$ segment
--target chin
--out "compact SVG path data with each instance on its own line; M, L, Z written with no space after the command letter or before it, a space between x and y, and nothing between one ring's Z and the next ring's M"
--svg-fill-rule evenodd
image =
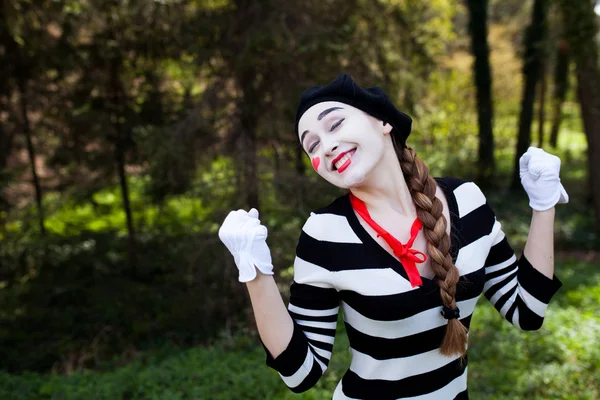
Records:
M361 186L365 181L366 179L367 178L363 175L359 176L353 176L348 178L350 179L344 179L344 183L347 189L348 188L353 188Z
M341 176L337 179L328 180L330 183L342 189L348 189L355 188L361 186L365 182L366 178L366 174L358 174L354 173L354 174L351 173L345 176Z

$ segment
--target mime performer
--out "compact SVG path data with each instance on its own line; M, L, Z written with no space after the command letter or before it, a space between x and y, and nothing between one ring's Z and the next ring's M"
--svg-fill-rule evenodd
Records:
M333 393L333 399L403 399L434 400L467 399L468 333L474 307L482 293L508 322L525 331L541 328L548 303L562 284L554 275L553 238L555 204L568 202L568 196L559 179L560 159L532 146L520 159L520 177L533 213L528 238L522 255L517 258L484 194L475 183L456 178L432 178L425 164L406 143L411 130L411 118L397 109L379 87L361 88L345 73L327 85L313 87L303 92L296 115L295 133L318 175L348 193L310 214L299 235L289 304L286 308L274 279L270 251L266 243L267 229L260 221L257 209L230 211L218 234L233 256L239 271L239 281L246 283L268 366L278 371L284 383L295 393L309 390L326 371L332 352L338 314L341 310L353 360Z

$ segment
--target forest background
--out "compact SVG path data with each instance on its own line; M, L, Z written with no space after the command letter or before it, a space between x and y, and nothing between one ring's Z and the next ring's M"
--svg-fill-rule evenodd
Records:
M269 232L269 244L282 294L288 297L296 240L310 211L327 204L342 192L315 175L294 134L293 123L298 97L307 86L328 83L344 71L364 86L380 85L415 122L409 142L436 176L450 175L473 180L482 187L518 253L524 247L531 213L518 179L517 160L530 144L562 157L561 177L572 201L556 208L556 273L565 284L551 305L543 328L538 332L517 332L482 298L474 315L470 351L470 389L473 399L600 399L600 143L600 71L598 61L598 17L590 0L372 0L306 0L301 2L270 0L3 0L0 11L0 399L328 399L350 360L341 323L330 368L315 388L299 397L290 393L273 370L266 368L244 285L239 283L232 257L218 239L217 230L230 209L257 207Z

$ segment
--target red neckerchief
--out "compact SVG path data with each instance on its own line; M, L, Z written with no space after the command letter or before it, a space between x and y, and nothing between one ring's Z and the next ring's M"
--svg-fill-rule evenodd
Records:
M408 242L404 245L374 221L371 217L364 202L350 192L350 198L351 204L354 209L377 233L377 237L381 236L392 249L394 254L398 257L404 268L408 277L412 287L421 286L422 282L421 277L415 263L423 263L427 258L424 253L411 248L413 243L422 227L421 221L417 218L413 223L411 229L411 236Z

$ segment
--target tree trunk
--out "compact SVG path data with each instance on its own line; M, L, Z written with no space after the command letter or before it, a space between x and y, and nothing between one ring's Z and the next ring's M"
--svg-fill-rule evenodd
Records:
M538 148L543 148L544 142L544 134L545 112L546 84L546 71L545 62L542 61L540 71L539 93L538 108Z
M296 185L296 206L298 210L302 209L304 202L304 181L306 170L304 159L305 155L303 150L301 146L297 145L295 148L295 153L296 157L295 161L296 179L297 184Z
M2 126L0 121L0 173L2 173L7 166L8 158L10 155L12 150L12 146L14 135L10 133Z
M253 112L246 107L242 107L242 113L246 114L242 116L242 134L243 152L242 156L244 160L244 191L247 208L255 208L260 210L259 205L258 185L256 136L257 120Z
M478 161L479 177L480 183L489 182L495 171L494 154L493 121L492 81L491 71L489 59L489 48L487 40L487 18L488 0L467 0L470 18L469 23L469 30L471 37L471 45L473 54L475 58L474 67L474 77L477 90L477 104L479 135Z
M6 214L10 207L9 203L4 196L3 189L6 185L9 178L5 175L5 169L8 161L8 157L12 149L12 144L14 136L13 134L7 132L0 122L0 234L5 235L6 233Z
M562 107L565 101L569 86L569 72L570 58L568 40L564 38L560 40L557 51L554 79L555 90L554 93L553 118L550 139L550 144L553 148L557 147L558 136L560 125L562 121Z
M544 0L535 0L532 15L532 19L525 36L525 53L523 63L523 69L524 81L521 105L521 110L519 118L518 137L515 155L511 189L520 189L519 160L523 153L525 153L531 142L531 126L533 118L533 112L535 97L535 90L544 56L543 47L543 42L546 36L547 25L546 18L548 3Z
M111 119L115 135L115 155L122 197L124 211L126 215L126 221L128 233L128 260L130 272L134 278L137 276L137 244L136 235L130 202L126 172L125 168L126 162L126 147L129 140L129 135L126 131L122 121L123 115L123 90L120 78L120 69L121 63L120 54L110 58L110 89ZM118 49L113 51L119 51Z
M36 165L36 153L33 143L27 107L27 79L22 75L18 76L19 98L20 96L19 103L23 124L23 132L26 139L27 147L35 193L35 199L38 211L38 221L41 235L46 237L46 232L44 224L44 214L42 198L42 190Z
M577 86L577 93L584 127L588 143L588 174L593 202L596 214L597 226L600 227L600 176L597 172L597 167L600 163L600 69L598 63L598 50L595 38L598 32L596 17L591 4L587 2L569 2L562 0L561 5L566 21L565 25L567 30L571 53L576 66Z

